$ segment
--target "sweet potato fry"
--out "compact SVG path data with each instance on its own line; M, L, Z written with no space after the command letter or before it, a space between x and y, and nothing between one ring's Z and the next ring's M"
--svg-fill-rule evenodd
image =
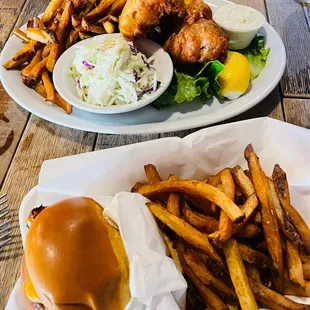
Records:
M59 56L60 52L60 45L58 44L53 43L51 46L50 52L48 58L46 65L46 68L52 73L54 69L54 67Z
M235 181L238 185L240 188L242 192L247 198L255 192L254 187L251 181L244 172L242 168L238 165L232 169L231 170L233 176Z
M245 268L242 261L238 246L237 241L232 238L224 243L224 252L229 271L232 281L242 309L246 309L253 310L258 308L253 292L250 286L248 277L247 276Z
M199 196L204 199L206 199L215 203L225 211L232 221L238 223L242 222L245 216L238 206L236 206L232 200L219 190L208 184L201 182L189 180L178 180L174 181L170 180L166 180L152 185L145 185L137 191L144 196L149 197L157 193L174 192L181 192L187 194L191 194Z
M251 279L250 280L250 284L255 296L258 301L264 304L272 309L279 310L309 310L310 306L302 304L297 303L289 299L257 282Z
M159 174L156 167L155 166L151 164L148 164L144 166L145 174L150 184L154 184L162 181L162 179Z
M264 254L260 252L253 250L251 247L238 243L238 247L242 258L245 262L249 263L249 264L257 266L262 269L267 269L270 267L270 263L268 257Z
M13 32L14 36L15 35L23 41L23 42L28 43L30 42L30 40L27 36L26 33L25 33L18 28L15 28Z
M212 238L215 242L222 242L227 240L231 237L233 230L233 223L226 213L224 212L226 211L221 210L219 224L219 228L220 229L208 237ZM231 174L230 169L227 168L223 170L222 171L220 176L223 189L223 191L229 199L234 200L235 188L234 182Z
M287 239L286 244L286 256L288 268L289 277L291 281L303 287L304 287L305 283L304 279L302 262L299 256L299 253L298 248L294 243Z
M121 12L127 1L128 0L115 0L111 7L110 8L107 13L107 15L117 15Z
M182 216L181 215L180 208L180 196L178 194L174 193L170 193L168 198L167 205L167 210L171 213L178 217Z
M60 96L56 90L55 91L55 100L54 98L53 103L57 105L63 109L67 114L70 114L72 111L72 106Z
M203 234L181 219L177 217L169 212L159 204L151 203L147 203L148 207L155 217L161 221L182 238L197 248L198 248L205 252L215 261L221 266L225 269L224 261L209 242L207 236Z
M97 20L103 16L109 7L113 4L115 0L101 0L101 1L98 6L86 15L85 17L87 21L92 21Z
M235 292L222 281L212 274L208 269L201 259L196 251L190 248L185 249L184 257L187 264L190 268L196 275L202 283L206 285L216 292L223 300L228 301L233 301L237 299Z
M246 263L244 263L248 277L261 284L262 284L261 276L260 275L259 270L256 266Z
M261 210L262 216L262 224L269 253L271 257L275 282L275 283L279 288L281 285L281 276L283 273L283 255L281 241L278 229L276 214L272 212L268 200L268 194L269 188L268 181L261 167L257 156L252 145L251 144L246 147L244 155L248 163L249 167L253 180L255 191L262 206Z
M310 262L306 262L308 263L305 263L302 265L303 269L303 273L305 281L306 280L310 280Z
M42 21L46 24L50 22L52 19L54 15L58 8L62 5L63 1L64 0L51 0L48 5L42 17Z
M290 197L288 189L288 185L286 173L281 169L278 164L274 169L272 177L277 191L278 196L283 207L289 216L290 219L294 225L306 247L310 252L310 230L308 226L296 209L291 205L290 201Z
M65 0L64 5L65 5L61 18L59 22L58 27L56 32L59 43L60 42L63 40L68 28L73 10L73 5L71 1L72 0Z
M288 215L282 207L278 197L276 191L274 184L272 180L268 179L270 190L268 193L270 197L268 197L270 205L272 205L275 212L276 213L279 226L283 234L290 240L298 246L304 247L305 246L293 224L292 224Z
M49 74L47 70L45 70L44 72L43 70L42 77L43 85L44 85L47 95L46 99L49 101L53 102L55 99L55 90L53 85L50 79Z

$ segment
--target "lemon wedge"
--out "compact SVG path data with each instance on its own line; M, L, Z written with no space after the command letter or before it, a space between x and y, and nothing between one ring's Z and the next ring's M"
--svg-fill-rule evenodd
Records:
M227 59L224 64L225 66L224 70L219 74L218 78L218 82L221 87L220 95L231 100L237 99L239 97L246 91L249 85L250 81L250 67L247 58L243 55L237 52L232 51L228 51Z

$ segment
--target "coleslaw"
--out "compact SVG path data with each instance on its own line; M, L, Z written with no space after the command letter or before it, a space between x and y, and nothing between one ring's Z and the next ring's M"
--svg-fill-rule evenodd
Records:
M154 57L147 58L143 53L139 52L131 42L127 42L122 35L108 39L101 42L93 42L86 46L77 49L73 62L70 68L70 73L75 81L78 94L81 99L87 103L92 105L105 106L129 104L137 102L146 94L155 92L158 88L160 84L156 71L153 65Z

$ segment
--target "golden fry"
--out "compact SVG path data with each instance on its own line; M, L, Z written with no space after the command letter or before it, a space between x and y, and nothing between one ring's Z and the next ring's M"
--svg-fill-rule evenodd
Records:
M27 37L26 33L25 33L18 28L15 28L13 32L14 36L15 35L26 43L29 43L30 41L31 40Z
M171 256L174 261L176 265L182 274L184 271L182 265L181 265L177 250L176 249L173 244L173 242L170 237L164 229L162 232L166 244Z
M305 286L305 282L304 279L302 262L300 258L298 248L294 243L287 239L286 244L286 254L288 269L289 277L291 281L303 287Z
M30 72L28 76L33 79L36 80L38 79L46 67L47 59L48 58L45 58L43 59L35 65L33 67ZM25 76L25 73L24 74Z
M154 184L162 181L162 179L159 174L156 167L154 165L150 164L146 165L145 164L144 168L146 176L150 184Z
M273 267L274 279L276 285L280 288L281 286L281 279L283 272L283 255L282 246L279 233L277 221L276 214L272 212L269 204L268 197L269 187L268 180L265 175L261 167L257 156L251 144L246 147L244 155L248 163L249 167L253 180L255 191L261 204L262 224L269 253L271 257Z
M257 282L261 284L262 284L261 276L260 275L259 270L256 266L246 263L244 263L245 269L246 267L246 272L249 278L252 279Z
M38 50L36 54L32 59L30 63L21 71L23 83L29 87L31 87L34 85L35 81L30 77L30 73L34 67L35 66L42 60L42 50Z
M51 0L48 5L42 17L42 21L46 24L50 22L52 19L54 15L58 8L62 5L63 1L64 0Z
M52 45L53 44L49 43L43 48L42 57L43 58L47 58L49 56L51 49Z
M76 43L78 36L79 32L75 30L71 30L71 31L67 39L65 48L67 49L69 48Z
M27 28L27 37L28 37L32 40L43 43L43 44L47 44L49 40L48 39L43 33L40 29L34 28Z
M46 91L44 85L39 82L38 82L34 85L33 89L40 95L45 98L47 97Z
M247 276L245 268L242 261L238 246L237 241L233 239L229 239L224 245L224 252L230 275L237 295L239 300L240 305L243 310L247 309L252 310L258 309L258 307L252 290L250 286L248 277Z
M171 213L178 217L182 216L181 215L180 208L180 196L178 194L174 193L170 193L168 198L167 205L167 210Z
M59 56L60 52L60 45L58 44L53 43L51 46L50 52L48 58L46 65L46 67L48 70L48 71L52 73L54 69L54 67Z
M101 0L101 1L98 6L86 15L85 17L87 21L93 21L98 19L101 18L108 8L113 4L115 0Z
M56 32L50 29L45 29L47 30L41 30L41 31L46 38L47 38L48 42L53 43L59 43Z
M305 281L306 280L310 280L310 262L306 262L308 263L305 263L302 265L303 269L303 273Z
M42 78L43 84L46 90L47 95L46 99L49 101L53 102L55 99L55 90L53 85L50 79L49 74L47 70L44 70L42 74Z
M219 190L208 184L201 182L189 180L178 180L174 181L170 180L166 180L152 185L145 185L137 191L144 196L149 197L157 193L174 192L181 192L186 194L190 194L200 196L201 198L209 200L215 203L225 211L232 221L237 223L242 222L245 216L238 206L236 206L232 200Z
M253 194L255 192L254 187L251 181L244 172L242 168L238 165L232 169L231 170L233 176L235 181L238 185L240 188L242 192L247 198Z
M282 292L286 295L290 295L302 297L310 297L310 281L305 281L304 286L305 287L302 287L292 282L287 283L284 289L284 292Z
M257 223L261 223L262 221L262 219L261 214L259 210L256 210L254 213L253 217L253 221Z
M117 15L121 12L127 1L128 0L115 0L111 7L110 8L107 13L107 15L113 15L111 16Z
M147 203L148 207L155 217L161 221L171 229L178 235L189 243L205 252L215 261L221 266L225 268L223 260L209 242L207 236L203 234L181 219L177 217L169 212L159 204L151 203Z
M288 185L286 173L281 169L277 164L273 172L273 179L277 192L278 196L283 207L289 216L290 219L294 225L309 252L310 248L310 230L308 226L296 209L291 205L290 201L290 197L288 189Z
M90 32L96 34L105 34L106 32L106 31L103 27L88 23L83 17L81 25L81 30L83 31Z
M113 33L115 32L115 28L113 24L109 21L105 21L107 22L104 22L103 26L106 32L106 33L111 34L109 33Z
M32 55L28 55L23 58L20 58L20 59L16 61L12 60L12 59L8 61L4 64L3 65L7 70L16 68L17 67L22 65L26 62L30 60L32 57Z
M216 292L222 298L226 301L232 301L237 299L236 295L234 291L223 282L215 276L208 270L206 266L201 259L196 251L190 248L185 249L184 257L187 264L190 268L196 275L202 283L206 285Z
M55 100L52 102L62 108L67 114L70 114L72 111L72 106L59 95L57 91L55 91Z
M257 266L262 269L267 269L270 267L270 263L268 257L264 254L260 252L254 250L250 247L239 243L238 246L242 259L248 263L252 265L253 265Z
M41 45L37 42L33 40L32 40L20 50L16 53L12 59L13 61L17 61L21 59L24 59L29 56L31 57L34 55Z
M56 32L59 43L60 42L62 41L67 31L71 18L71 17L73 10L73 5L71 1L72 0L65 0L64 5L65 5L61 18L59 22L58 27Z

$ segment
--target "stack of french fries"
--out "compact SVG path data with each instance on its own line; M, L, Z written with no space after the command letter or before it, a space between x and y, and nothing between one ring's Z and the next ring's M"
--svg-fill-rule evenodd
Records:
M118 17L124 6L127 0L51 0L44 13L42 18L36 17L28 21L26 33L19 29L16 29L12 32L25 43L25 46L15 54L13 58L4 64L5 69L21 68L21 74L23 83L27 86L33 89L48 101L54 103L65 110L69 115L72 111L71 105L62 98L56 91L52 82L51 75L57 60L62 53L78 41L100 34L113 33L117 30Z
M246 147L244 154L249 170L244 170L239 166L224 169L217 174L204 181L182 180L171 174L167 180L162 180L155 166L146 164L145 171L149 184L136 183L132 191L143 195L152 201L146 204L157 220L170 253L179 269L188 281L187 299L188 309L210 309L214 310L235 309L258 309L259 303L276 310L293 310L310 309L310 306L297 303L285 297L284 294L306 297L310 297L310 229L296 209L292 206L286 173L276 164L272 176L267 176L261 167L259 160L251 144Z

